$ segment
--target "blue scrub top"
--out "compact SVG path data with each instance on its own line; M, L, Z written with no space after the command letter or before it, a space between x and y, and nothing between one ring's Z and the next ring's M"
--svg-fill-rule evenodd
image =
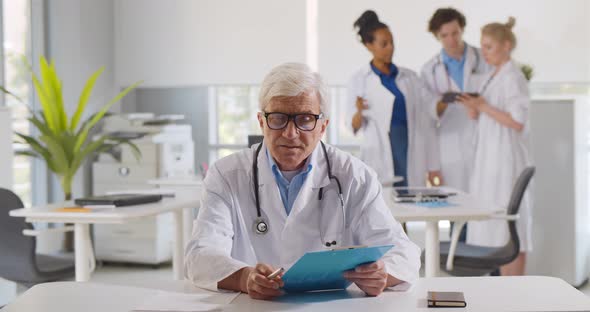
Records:
M390 74L388 75L379 71L371 62L371 67L375 74L378 75L384 87L388 89L395 97L391 125L407 125L406 101L404 96L397 86L395 80L399 72L398 68L392 63L390 66Z
M390 66L390 75L384 74L371 64L372 71L379 76L384 87L388 89L395 97L390 127L389 137L392 150L392 157L395 176L402 176L404 180L393 185L396 186L408 186L407 181L407 171L408 163L407 154L409 142L408 137L406 102L405 97L396 84L395 80L399 72L398 68L392 63Z

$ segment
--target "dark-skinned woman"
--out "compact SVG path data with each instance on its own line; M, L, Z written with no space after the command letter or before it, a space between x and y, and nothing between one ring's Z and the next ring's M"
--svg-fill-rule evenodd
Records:
M372 59L361 67L352 77L348 85L349 111L353 111L351 123L354 134L362 136L361 151L361 159L376 171L381 181L386 184L393 183L395 177L403 177L403 181L394 183L394 186L425 186L428 179L432 185L442 184L437 136L435 130L435 121L427 111L430 101L436 101L435 97L431 95L417 74L409 69L398 66L392 62L394 51L394 38L388 26L380 21L376 13L368 10L359 17L354 24L362 43L372 55Z

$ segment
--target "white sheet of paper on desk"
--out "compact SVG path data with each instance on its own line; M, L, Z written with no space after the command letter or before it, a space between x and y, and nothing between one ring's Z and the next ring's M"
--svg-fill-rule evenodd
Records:
M154 312L158 311L175 312L190 312L213 311L222 311L223 305L203 302L212 296L208 295L200 294L192 294L168 292L160 292L155 296L147 299L139 306L132 311L137 312Z

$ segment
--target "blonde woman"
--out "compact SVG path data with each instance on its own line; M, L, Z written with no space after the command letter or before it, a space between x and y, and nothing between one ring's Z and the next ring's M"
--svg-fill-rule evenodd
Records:
M477 97L466 95L460 96L460 101L468 110L471 118L477 119L477 143L475 153L474 167L470 181L470 191L483 202L491 202L506 208L515 181L524 168L532 163L528 150L529 140L529 131L528 116L530 103L527 82L520 69L511 59L511 53L516 46L516 39L512 29L516 20L511 17L506 24L494 23L485 25L482 29L481 48L484 60L494 68L490 73L483 76ZM521 204L517 225L521 253L514 261L500 269L501 275L523 275L525 271L526 253L531 251L531 197L527 190ZM469 222L467 234L467 243L476 245L493 246L503 246L509 239L508 228L504 220Z

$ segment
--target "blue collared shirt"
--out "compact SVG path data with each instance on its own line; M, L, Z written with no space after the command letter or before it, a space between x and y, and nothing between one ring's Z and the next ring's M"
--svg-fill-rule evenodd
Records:
M309 156L305 166L304 167L305 169L300 172L292 178L290 182L284 177L274 160L267 151L267 156L272 169L273 174L278 185L282 201L284 205L287 215L289 215L291 211L294 202L308 174L312 169L313 166L310 164L311 155Z
M447 72L460 89L463 92L464 70L465 62L466 58L467 46L465 43L463 54L461 60L457 60L449 56L444 49L441 50L442 60L447 70Z

